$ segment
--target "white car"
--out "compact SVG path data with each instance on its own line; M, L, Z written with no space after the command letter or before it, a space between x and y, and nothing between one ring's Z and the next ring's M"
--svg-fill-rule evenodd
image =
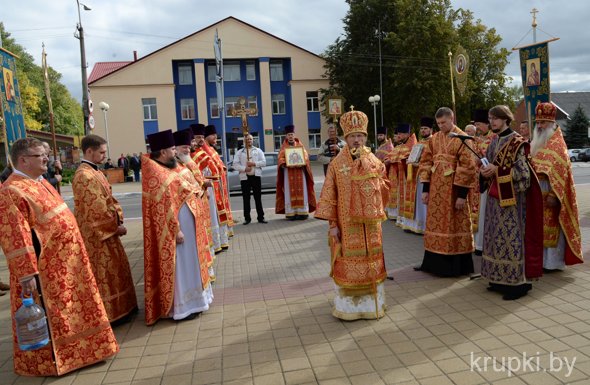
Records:
M261 181L262 191L276 191L277 175L278 152L265 152L266 166L262 168L262 172ZM228 170L228 183L230 194L235 193L241 193L241 187L238 170L237 171L230 167Z
M581 149L569 149L568 151L568 155L570 159L571 162L579 161L580 160L579 155L581 151L584 151Z

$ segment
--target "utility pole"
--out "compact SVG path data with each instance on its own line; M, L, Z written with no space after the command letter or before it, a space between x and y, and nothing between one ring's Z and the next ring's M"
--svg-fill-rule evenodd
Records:
M80 5L82 5L86 11L92 10L87 5L82 4L77 0L79 21L76 28L77 28L78 36L76 36L80 42L81 65L82 87L82 107L84 118L84 134L87 135L90 133L90 129L88 120L90 115L88 101L88 89L87 66L86 56L85 52L84 33L83 27L81 22Z

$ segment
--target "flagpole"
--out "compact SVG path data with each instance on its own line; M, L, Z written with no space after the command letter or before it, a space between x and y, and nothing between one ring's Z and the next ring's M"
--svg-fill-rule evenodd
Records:
M57 153L57 145L55 132L54 121L54 117L51 98L50 93L50 87L48 75L48 69L45 48L43 42L42 47L43 47L42 54L42 63L44 75L45 88L45 92L48 104L50 129L52 137L52 142L54 159L54 163L58 160ZM60 183L61 182L57 182L56 188L59 194L61 194ZM56 175L60 171L56 169Z

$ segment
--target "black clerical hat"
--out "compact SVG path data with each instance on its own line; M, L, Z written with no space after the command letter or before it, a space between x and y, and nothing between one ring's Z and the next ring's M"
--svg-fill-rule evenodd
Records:
M171 130L164 130L166 131L162 131L146 136L150 147L151 152L158 151L175 146L173 134Z

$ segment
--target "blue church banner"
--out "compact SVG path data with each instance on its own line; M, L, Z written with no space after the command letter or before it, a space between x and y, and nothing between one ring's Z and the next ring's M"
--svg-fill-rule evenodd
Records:
M8 51L0 48L0 92L1 96L0 101L2 105L2 110L5 123L6 132L1 134L2 140L6 136L9 145L16 140L26 136L21 100L18 82L16 75L16 56Z
M524 97L527 114L529 121L535 116L535 108L538 103L550 101L550 69L549 62L548 41L520 48L519 51Z

